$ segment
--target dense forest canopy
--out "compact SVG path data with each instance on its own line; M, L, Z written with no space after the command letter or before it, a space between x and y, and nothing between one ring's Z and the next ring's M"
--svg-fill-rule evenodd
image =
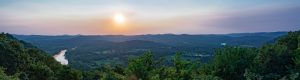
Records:
M214 53L214 49L221 48L225 45L229 46L248 47L259 47L266 43L274 43L277 37L287 34L287 32L259 32L255 33L244 33L222 34L200 34L196 35L186 34L160 34L138 35L56 35L58 36L50 35L14 35L17 39L25 41L31 43L36 46L40 49L46 52L51 55L57 54L59 52L66 49L67 51L65 56L68 58L69 64L73 67L79 68L83 70L90 70L95 69L105 64L109 64L114 65L116 64L127 65L129 56L130 57L138 56L147 51L151 51L155 57L164 57L170 61L175 52L181 52L184 59L195 60L201 59L200 60L205 63L210 61L213 57Z
M189 61L182 58L182 53L178 53L174 56L172 56L171 63L167 64L165 58L156 59L152 52L146 52L142 55L138 57L128 58L128 66L118 65L104 65L94 70L86 71L79 70L68 66L61 65L43 51L23 41L18 40L9 34L4 33L0 34L0 79L5 80L60 80L122 80L280 80L299 80L300 66L300 30L295 32L290 32L286 35L281 37L273 44L267 44L259 48L252 48L228 46L215 50L215 55L212 61L208 63L204 63L200 61Z

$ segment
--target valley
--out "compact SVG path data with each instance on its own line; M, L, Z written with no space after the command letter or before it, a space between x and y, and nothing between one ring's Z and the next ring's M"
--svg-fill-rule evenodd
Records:
M45 51L51 55L53 55L65 49L68 50L66 57L69 61L69 65L78 68L86 70L93 69L97 68L105 64L112 65L127 65L129 57L135 57L140 55L145 52L151 51L159 58L163 57L168 60L177 52L183 53L183 57L188 60L200 60L203 62L209 62L214 55L214 50L226 46L251 47L259 47L264 44L273 43L279 37L286 34L286 32L271 32L267 33L246 33L224 34L198 35L191 35L183 34L179 35L175 34L168 34L146 35L84 35L68 35L54 36L32 35L13 35L19 39L31 43L41 49Z

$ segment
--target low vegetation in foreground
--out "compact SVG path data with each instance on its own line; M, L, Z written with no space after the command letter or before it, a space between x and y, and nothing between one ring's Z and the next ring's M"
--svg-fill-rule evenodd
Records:
M83 71L67 66L61 65L43 51L23 41L20 41L8 34L0 33L0 80L72 80L300 80L300 31L296 32L290 32L285 36L280 37L276 43L272 44L267 44L260 48L250 48L230 47L226 47L215 50L214 59L208 63L202 63L199 61L189 61L182 58L180 53L178 53L172 57L171 61L168 61L163 58L157 59L151 52L147 52L138 57L127 59L129 60L127 66L118 65L112 66L105 65L94 70L88 71Z

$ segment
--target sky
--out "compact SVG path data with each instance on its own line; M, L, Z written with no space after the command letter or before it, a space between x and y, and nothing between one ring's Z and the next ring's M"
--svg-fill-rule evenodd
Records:
M290 31L300 30L300 0L0 0L0 32L5 32L14 34L37 35L60 35L67 34L74 35L78 34L89 35L129 35L152 34L162 34L166 33L181 34L215 34L238 33L261 32ZM121 17L116 18L117 15L121 15Z

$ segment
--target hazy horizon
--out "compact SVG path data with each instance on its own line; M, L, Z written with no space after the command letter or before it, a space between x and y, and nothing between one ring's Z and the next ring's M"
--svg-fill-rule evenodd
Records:
M170 1L166 0L163 1L159 0L144 1L126 0L45 0L41 1L29 0L24 1L8 0L0 0L0 32L4 32L13 34L28 35L109 35L136 35L159 34L219 34L244 33L290 31L300 30L300 0L238 0L240 1L232 0L174 0Z
M17 35L32 36L138 36L149 35L223 35L238 34L248 34L263 33L276 33L280 32L278 33L293 32L291 31L271 31L269 32L245 32L233 33L235 32L231 33L220 33L216 34L218 33L213 34L215 33L210 34L206 33L208 34L203 33L203 34L202 33L198 34L183 34L185 33L181 34L177 33L178 34L174 33L166 33L150 34L18 34L10 33L8 34ZM3 32L1 33L5 33L7 32Z

